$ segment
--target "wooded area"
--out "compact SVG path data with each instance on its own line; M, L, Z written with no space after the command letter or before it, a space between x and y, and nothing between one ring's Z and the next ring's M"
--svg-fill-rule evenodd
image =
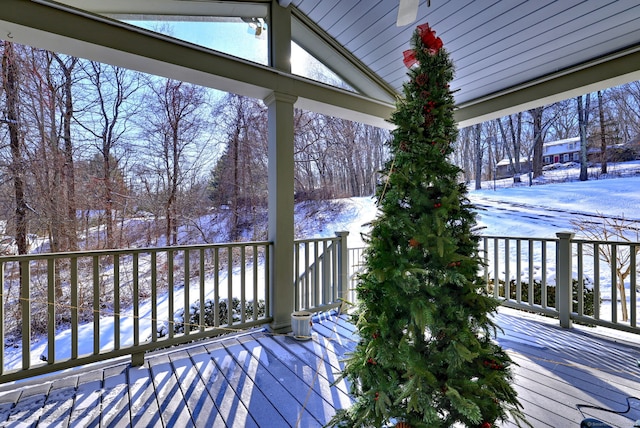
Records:
M116 248L139 245L168 245L223 240L262 239L265 235L267 196L267 111L262 101L223 93L187 83L6 42L0 45L2 60L2 85L0 89L0 221L1 249L4 253L25 253L32 250L36 236L49 241L45 251ZM640 82L633 83L515 114L460 130L453 161L464 169L464 181L475 181L476 188L494 177L497 162L507 158L517 173L523 159L531 163L534 177L542 174L542 143L582 135L591 149L608 155L601 158L601 173L607 172L607 162L637 158L640 129ZM295 119L295 196L298 201L372 195L387 156L384 142L389 139L389 131L297 109ZM202 220L224 225L222 234L210 235ZM139 219L138 229L125 228L126 220ZM192 235L181 234L180 229L188 226Z
M241 233L254 224L265 224L267 200L267 111L262 101L223 93L194 85L3 41L0 134L0 170L3 178L0 188L0 214L4 252L27 253L35 236L49 240L48 251L115 248L133 245L177 245L190 238L180 237L179 228L188 225L199 232L198 241L212 242L199 221L204 216L227 225L225 240L245 238ZM383 143L389 132L365 125L303 111L296 111L295 155L296 159L295 191L297 200L332 198L373 194L377 172L384 161ZM134 235L130 228L125 234L125 219L143 218L145 226ZM250 239L264 238L266 231L256 226Z

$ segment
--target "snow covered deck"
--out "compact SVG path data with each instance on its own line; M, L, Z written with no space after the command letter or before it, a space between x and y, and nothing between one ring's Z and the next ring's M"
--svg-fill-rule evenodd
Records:
M90 426L301 427L320 427L329 420L337 408L348 406L350 401L344 381L333 385L343 356L355 345L352 326L342 317L330 315L314 322L313 340L303 341L258 330L195 343L149 354L143 367L131 367L127 360L116 360L96 366L8 385L0 385L0 426ZM557 321L503 308L496 317L504 331L497 339L519 365L516 371L516 387L525 412L534 427L578 427L583 417L575 405L584 404L620 409L626 408L626 397L640 395L640 347L636 339L633 343L604 337L596 330L585 328L566 330L557 327ZM589 414L616 426L631 427L635 419L640 419L640 402L633 402L632 412L624 417L591 410Z

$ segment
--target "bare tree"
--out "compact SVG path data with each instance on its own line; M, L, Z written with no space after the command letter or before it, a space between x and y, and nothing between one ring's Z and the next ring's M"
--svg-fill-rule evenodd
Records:
M253 223L267 202L267 178L267 151L266 110L264 105L255 99L229 94L216 107L215 112L219 114L219 129L223 130L226 148L215 167L212 186L213 199L218 206L225 206L229 215L229 240L239 240L244 224Z
M115 218L115 213L121 206L117 205L124 195L118 195L115 189L115 179L118 174L119 153L117 149L124 144L132 119L141 106L132 99L134 95L140 88L139 75L126 69L91 61L85 66L86 80L90 83L93 99L89 100L84 112L84 120L78 122L93 138L102 162L98 179L100 183L100 207L104 212L103 218L105 223L106 235L105 248L112 248L116 247Z
M528 111L531 116L532 122L532 130L533 134L532 143L532 150L528 152L532 155L529 159L531 166L532 173L534 178L542 176L543 170L543 156L544 134L543 118L544 110L544 106L532 109Z
M471 136L473 127L465 127L459 131L455 152L453 154L455 163L462 169L464 182L469 183L472 178L472 161L474 152L472 144L472 140ZM494 156L496 163L500 160L501 156L495 153Z
M67 239L66 248L73 251L78 249L76 237L77 229L77 208L75 190L74 144L72 140L71 125L74 111L72 89L74 68L78 62L78 58L74 57L65 57L55 53L51 53L52 57L58 64L62 72L63 79L60 96L61 100L62 120L62 132L64 160L62 171L62 179L66 188L67 213L66 220Z
M607 90L610 99L615 107L615 122L618 128L618 132L616 134L624 143L640 136L640 81L635 81L624 85Z
M147 84L151 92L148 102L148 113L145 117L146 121L143 125L146 133L148 154L144 159L152 164L157 184L158 196L163 205L167 244L178 245L178 229L180 218L180 200L181 194L189 184L188 178L193 174L199 173L201 165L206 162L210 138L206 132L203 110L206 105L206 93L203 87L168 79L150 79Z
M574 103L570 100L564 100L550 105L545 108L550 114L549 124L547 129L549 138L551 141L567 139L568 138L575 137L578 132L578 127L577 112Z
M601 174L607 174L607 155L606 132L605 128L606 128L604 111L602 91L598 90L597 93L599 118L600 134L601 166Z
M26 254L28 250L27 234L28 228L28 206L25 191L25 185L26 165L24 161L24 149L20 131L19 98L19 77L18 59L13 43L5 41L3 45L2 65L3 75L3 85L5 90L6 104L6 118L4 122L8 125L11 156L11 164L9 170L13 180L15 203L15 237L17 248L19 254Z
M484 149L482 143L482 124L476 124L474 127L474 133L473 137L475 153L475 189L477 190L481 189L482 176L483 156Z

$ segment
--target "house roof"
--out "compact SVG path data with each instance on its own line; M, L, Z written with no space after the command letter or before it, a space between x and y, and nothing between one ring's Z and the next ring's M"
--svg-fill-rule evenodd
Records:
M403 50L409 48L409 39L417 23L428 22L443 40L456 66L456 76L452 84L458 109L456 114L460 125L464 126L596 90L640 79L640 4L632 0L602 2L598 0L544 0L536 1L496 0L489 2L446 0L421 1L415 23L402 27L395 26L399 0L292 0L266 1L110 0L64 0L60 3L46 0L5 0L0 13L0 31L6 39L188 81L262 99L275 88L293 92L299 107L383 126L406 79L406 70L401 60ZM170 14L232 16L261 16L271 8L279 8L278 3L292 12L291 38L326 64L360 93L355 95L276 70L223 55L216 55L164 39L152 38L150 34L93 14ZM273 26L272 31L288 36L289 30Z

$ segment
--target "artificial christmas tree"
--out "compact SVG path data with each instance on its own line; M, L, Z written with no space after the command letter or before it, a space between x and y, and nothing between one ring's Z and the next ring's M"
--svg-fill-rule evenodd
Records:
M365 272L360 276L357 288L359 304L354 316L360 341L346 363L343 375L350 383L355 402L350 408L339 411L330 423L337 426L360 427L378 427L393 425L407 427L446 427L462 425L470 427L490 427L512 414L517 423L523 422L521 408L512 385L511 360L492 339L496 328L490 316L499 303L487 295L482 278L477 275L482 264L478 254L478 238L472 233L475 217L466 195L466 186L458 182L460 169L447 161L458 132L453 116L454 102L449 83L453 77L453 66L440 40L426 23L417 27L411 40L413 49L405 52L404 61L408 68L410 80L404 87L404 98L399 100L392 121L396 126L389 144L391 158L384 168L384 177L377 191L379 214L373 224L365 256Z

